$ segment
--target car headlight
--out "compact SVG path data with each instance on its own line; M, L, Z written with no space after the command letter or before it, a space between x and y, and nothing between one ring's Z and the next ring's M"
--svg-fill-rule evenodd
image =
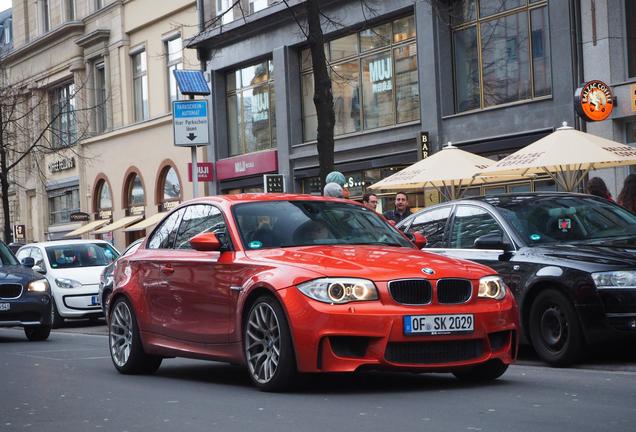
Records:
M489 298L493 299L500 300L504 298L506 294L506 286L502 278L498 276L488 276L480 278L479 284L478 297L485 298Z
M378 299L378 294L376 286L370 280L353 278L322 278L300 284L297 286L300 291L307 296L318 301L327 303L342 304L350 302L376 300Z
M592 273L592 278L595 284L598 289L609 289L632 288L636 288L636 271L613 271L609 272Z
M77 288L81 287L81 283L75 280L64 278L55 278L55 281L58 287L68 289Z
M44 292L48 292L50 287L48 281L45 279L39 279L41 280L36 280L29 283L27 287L27 291L30 292L36 292L40 293Z

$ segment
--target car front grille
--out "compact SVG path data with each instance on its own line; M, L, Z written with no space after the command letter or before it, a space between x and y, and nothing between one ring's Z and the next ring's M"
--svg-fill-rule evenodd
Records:
M425 279L405 279L403 280L396 280L388 282L388 288L394 300L399 303L409 305L421 305L430 303L432 298L432 287L429 281Z
M11 299L20 297L22 293L22 285L18 284L0 284L0 299Z
M479 339L467 340L425 342L389 343L385 352L385 359L393 363L410 364L441 364L468 360L480 357L483 353L483 341Z
M470 280L462 279L440 279L437 283L437 294L438 302L442 304L458 304L467 302L470 298L472 293L472 284Z

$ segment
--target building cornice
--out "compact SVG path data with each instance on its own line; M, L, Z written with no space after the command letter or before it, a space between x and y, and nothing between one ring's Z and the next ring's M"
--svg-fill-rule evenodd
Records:
M80 47L84 48L101 43L107 43L110 37L110 29L98 29L74 41Z
M22 58L38 51L47 49L56 41L65 37L76 33L80 33L84 31L85 25L82 21L69 21L53 30L18 48L13 50L4 57L3 60L9 62Z

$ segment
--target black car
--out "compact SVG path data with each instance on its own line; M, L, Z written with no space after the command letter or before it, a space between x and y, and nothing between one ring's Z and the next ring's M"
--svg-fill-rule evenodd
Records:
M26 258L22 266L4 243L0 241L0 327L22 326L28 339L34 341L47 340L51 330L51 292L47 280L41 275L31 270L34 263L32 258Z
M108 322L108 309L109 301L113 288L113 273L116 261L118 260L115 260L105 267L100 276L100 280L98 292L98 301L106 319ZM132 242L118 258L121 258L137 250L144 238L140 238Z
M557 366L567 365L582 359L586 345L622 336L636 335L636 215L607 200L588 195L567 193L528 193L480 197L454 201L426 208L400 223L398 227L408 233L420 232L428 239L426 250L450 256L472 260L489 266L500 273L518 301L523 334L544 361Z

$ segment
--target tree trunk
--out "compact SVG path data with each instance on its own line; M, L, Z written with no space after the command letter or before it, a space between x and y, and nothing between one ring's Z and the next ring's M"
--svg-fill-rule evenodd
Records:
M316 109L318 126L317 127L317 148L321 183L324 188L326 175L334 169L334 134L335 116L333 106L333 98L331 82L328 72L328 68L324 50L324 42L320 19L320 11L319 0L307 0L306 5L308 25L308 38L313 67L314 87L314 95L313 99Z
M0 192L2 195L2 202L4 226L4 240L8 245L12 240L12 234L10 217L9 194L9 179L7 169L7 148L5 144L4 122L2 109L0 106Z

